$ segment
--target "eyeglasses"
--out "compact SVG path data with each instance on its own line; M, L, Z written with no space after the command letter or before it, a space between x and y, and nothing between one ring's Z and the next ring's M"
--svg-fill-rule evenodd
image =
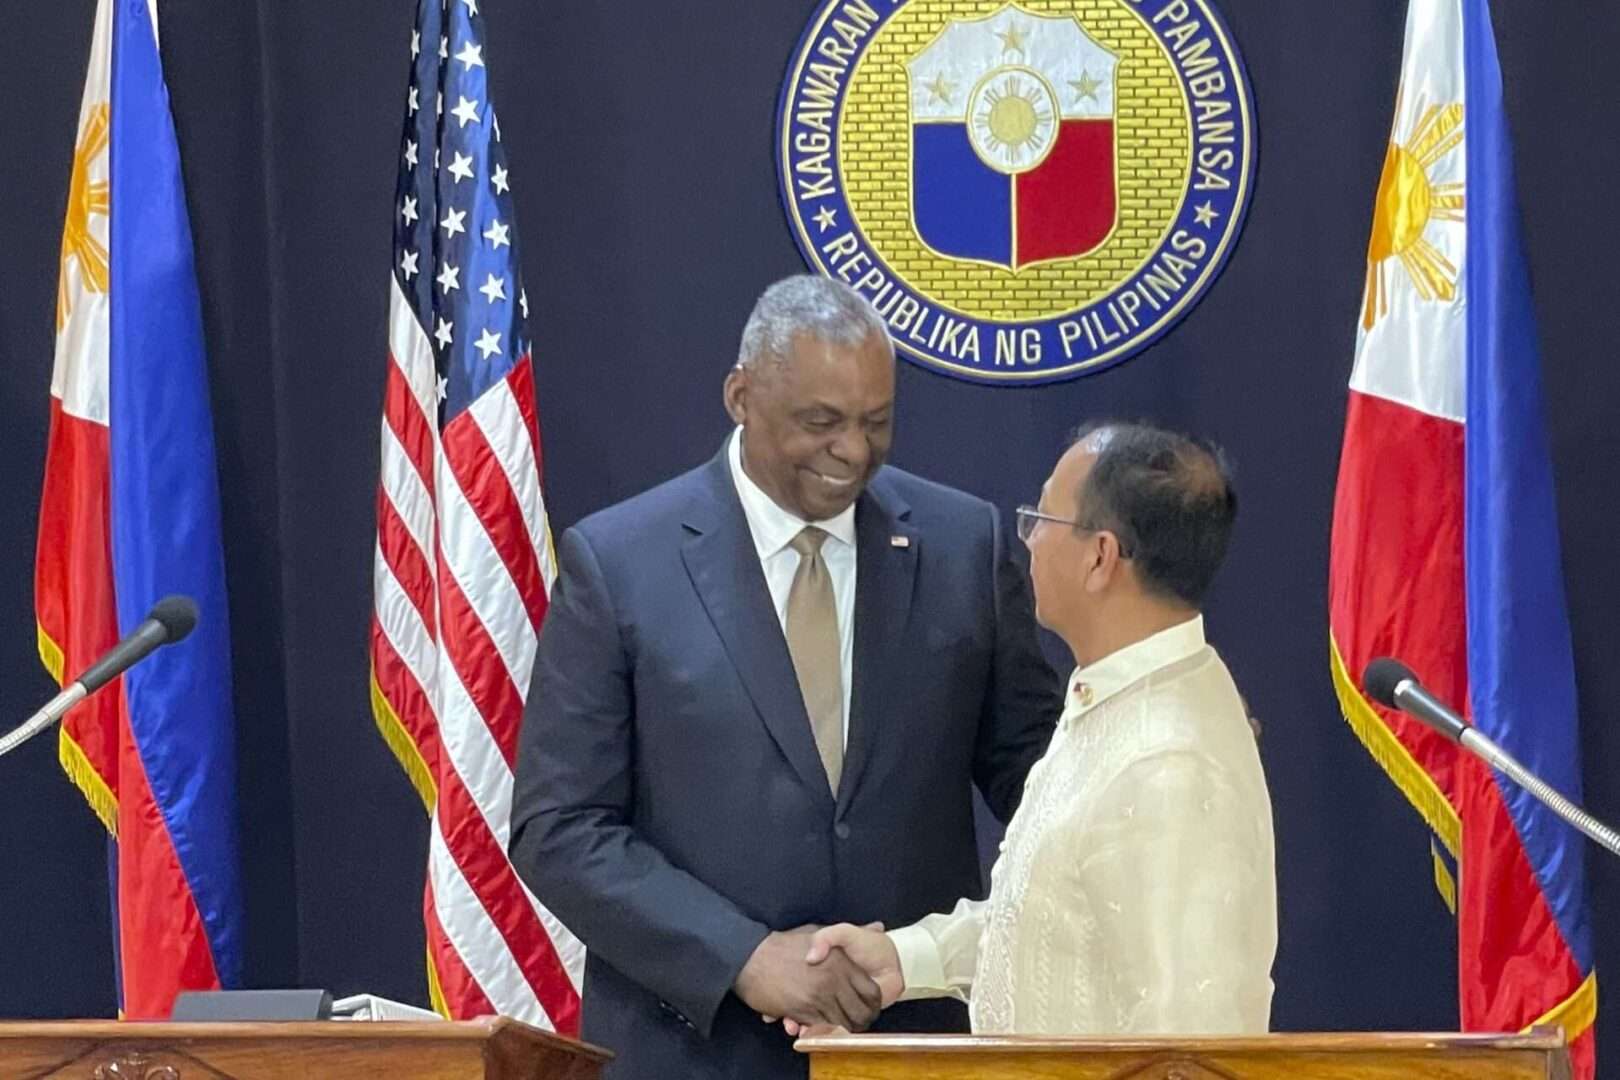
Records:
M1030 505L1020 505L1015 510L1017 533L1020 540L1027 543L1030 539L1037 525L1042 522L1066 525L1079 530L1094 532L1104 531L1080 521L1060 517L1045 513ZM1119 557L1123 559L1131 559L1131 553L1116 535L1116 541L1119 547Z
M1076 528L1085 528L1080 522L1047 514L1030 505L1021 505L1015 510L1018 539L1026 542L1030 539L1038 523L1043 521L1067 525Z

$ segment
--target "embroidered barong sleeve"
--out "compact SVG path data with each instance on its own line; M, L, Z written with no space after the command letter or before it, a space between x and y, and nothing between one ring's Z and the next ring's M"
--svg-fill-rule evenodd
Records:
M905 987L900 1000L951 997L964 1002L968 1000L977 960L978 944L982 932L985 901L961 899L950 913L930 915L911 925L888 933L899 955Z

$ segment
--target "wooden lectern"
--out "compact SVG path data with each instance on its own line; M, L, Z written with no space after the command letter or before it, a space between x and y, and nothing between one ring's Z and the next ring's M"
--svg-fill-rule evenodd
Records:
M1387 1034L1283 1034L1257 1037L1090 1039L1027 1037L928 1036L854 1036L803 1038L795 1045L811 1056L810 1080L1205 1080L1376 1080L1418 1078L1429 1080L1568 1080L1569 1064L1563 1034L1557 1029L1538 1029L1529 1035Z
M387 1077L402 1080L595 1080L610 1053L506 1018L490 1019L452 1023L334 1021L283 1023L145 1023L90 1021L0 1024L0 1079L65 1080L262 1080Z

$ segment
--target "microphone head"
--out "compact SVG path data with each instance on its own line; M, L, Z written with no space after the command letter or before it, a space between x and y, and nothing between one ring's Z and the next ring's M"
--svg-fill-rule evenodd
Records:
M1405 680L1420 685L1420 680L1405 664L1393 658L1382 657L1371 660L1364 672L1363 683L1368 694L1378 703L1390 708L1399 708L1395 700L1395 689Z
M177 642L185 638L194 628L198 619L198 607L190 597L178 594L172 594L159 600L149 612L148 618L159 623L165 631L167 644Z

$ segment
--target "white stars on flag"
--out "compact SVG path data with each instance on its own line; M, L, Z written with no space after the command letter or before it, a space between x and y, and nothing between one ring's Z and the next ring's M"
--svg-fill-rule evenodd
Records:
M475 345L483 354L484 359L488 360L491 356L503 353L500 344L500 334L487 329L485 329L481 334Z
M446 296L450 291L460 289L459 276L459 268L446 261L436 279Z
M470 100L463 96L458 96L458 106L450 112L460 121L461 126L465 127L468 123L475 123L480 121L477 102Z
M418 27L413 39L415 64L407 88L407 121L396 208L396 278L404 285L432 344L438 373L448 377L448 391L441 389L442 423L477 399L489 384L529 353L524 326L529 307L513 251L518 238L512 220L510 175L499 141L498 120L486 80L488 65L477 0L441 0L442 18ZM424 44L438 38L437 62Z

